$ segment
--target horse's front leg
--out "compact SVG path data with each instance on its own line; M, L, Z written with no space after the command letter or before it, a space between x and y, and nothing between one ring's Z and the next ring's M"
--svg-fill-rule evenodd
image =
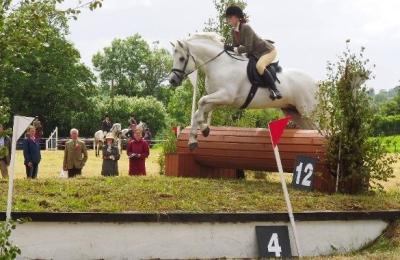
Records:
M197 136L197 132L199 125L203 136L208 136L209 132L210 132L209 127L207 123L205 123L205 113L208 113L213 110L216 106L221 105L225 105L229 103L229 99L227 93L222 90L203 97L199 100L198 105L198 109L195 113L192 121L193 123L190 133L189 140L189 148L192 150L198 147Z

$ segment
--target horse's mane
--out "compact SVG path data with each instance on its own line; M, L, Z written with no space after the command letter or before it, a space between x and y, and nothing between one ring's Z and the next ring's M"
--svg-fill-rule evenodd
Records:
M224 43L225 39L220 35L214 32L199 32L201 33L196 33L192 35L187 39L188 41L195 40L209 40L216 43L220 45Z

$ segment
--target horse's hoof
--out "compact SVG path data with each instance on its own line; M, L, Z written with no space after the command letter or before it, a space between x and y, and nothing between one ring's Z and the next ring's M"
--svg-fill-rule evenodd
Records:
M210 128L208 127L206 128L202 131L202 135L205 137L208 137L210 132Z
M190 143L189 145L189 149L192 151L198 148L198 143Z

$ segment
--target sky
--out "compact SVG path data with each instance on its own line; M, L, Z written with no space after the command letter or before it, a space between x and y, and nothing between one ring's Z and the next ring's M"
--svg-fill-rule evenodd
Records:
M295 68L303 70L319 81L326 78L326 65L328 61L337 61L339 56L346 47L346 40L351 39L351 49L358 51L362 46L366 48L366 55L376 67L372 70L376 78L367 82L368 87L373 87L376 91L392 88L400 84L400 0L281 0L277 1L257 0L249 0L245 12L250 16L250 24L258 35L275 41L278 49L281 65L285 68ZM124 38L138 33L150 43L154 41L159 41L161 46L171 50L169 42L186 37L190 34L203 30L206 20L217 15L212 0L104 0L103 7L94 11L84 10L77 21L71 21L69 38L80 52L84 63L92 67L91 59L94 54L111 44L112 40L116 38ZM74 6L74 0L68 0L68 5Z

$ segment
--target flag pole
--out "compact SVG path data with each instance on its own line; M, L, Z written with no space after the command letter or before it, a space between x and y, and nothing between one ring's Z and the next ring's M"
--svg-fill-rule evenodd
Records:
M284 131L287 124L291 117L286 117L286 118L274 121L268 124L269 131L271 142L273 149L277 165L281 183L287 208L290 222L292 227L296 247L299 258L302 254L300 247L297 230L294 218L293 211L289 195L284 177L283 173L283 169L278 146L279 140Z
M12 142L11 149L10 172L8 181L9 185L8 190L7 204L6 215L6 220L7 222L11 220L12 202L13 191L14 181L15 169L16 147L17 141L21 135L22 135L25 130L33 120L34 118L30 117L16 116L14 116L13 127Z
M284 194L285 199L289 217L293 232L295 240L296 247L298 255L300 258L302 256L298 238L297 230L294 218L293 211L286 184L283 174L283 169L279 152L278 146L274 146L274 152L278 168L281 183Z
M16 143L18 138L17 134L17 130L19 127L19 122L17 119L14 125L13 130L11 151L10 171L9 180L8 195L7 204L6 217L6 221L10 221L11 219L12 199L14 180L15 165L16 147Z

